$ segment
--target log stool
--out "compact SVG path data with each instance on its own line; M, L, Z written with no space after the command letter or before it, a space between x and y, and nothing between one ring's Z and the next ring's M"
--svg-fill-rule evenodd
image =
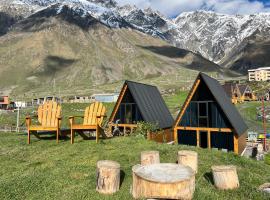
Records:
M114 161L107 160L97 161L97 184L96 189L99 193L108 194L112 194L118 191L120 186L120 164Z
M180 164L191 167L195 172L196 173L197 173L198 167L198 156L197 152L193 151L181 150L183 151L178 151L178 164Z
M210 167L212 168L213 177L215 186L219 189L234 189L239 187L239 182L236 167L231 165L227 165L229 166L214 166Z
M145 151L141 152L141 165L147 165L151 164L160 163L159 152L157 151Z
M133 166L132 170L133 174L132 193L133 198L137 199L140 198L150 198L179 199L183 199L187 200L192 199L195 188L195 172L189 167L181 165L170 163L158 163L160 164L142 165L137 165Z

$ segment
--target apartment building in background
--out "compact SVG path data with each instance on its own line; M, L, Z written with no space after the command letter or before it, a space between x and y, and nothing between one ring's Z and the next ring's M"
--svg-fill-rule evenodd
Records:
M248 75L249 81L270 81L270 67L261 67L263 68L252 69L248 70Z

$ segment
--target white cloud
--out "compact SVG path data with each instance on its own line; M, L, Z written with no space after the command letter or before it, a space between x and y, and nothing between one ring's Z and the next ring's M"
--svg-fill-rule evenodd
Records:
M228 14L250 14L262 12L270 12L270 8L265 6L262 2L256 0L251 2L248 0L116 0L120 5L129 4L133 4L140 8L145 8L150 7L159 11L165 15L172 17L177 15L181 13L181 12L192 11L200 9L208 10L212 10L216 12Z

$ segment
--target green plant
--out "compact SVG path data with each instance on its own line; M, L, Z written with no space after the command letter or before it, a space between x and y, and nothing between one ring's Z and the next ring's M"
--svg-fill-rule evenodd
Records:
M147 138L147 134L150 133L158 133L160 130L158 124L156 123L144 122L142 121L137 123L137 126L134 132L132 133L136 136L144 136L142 137Z

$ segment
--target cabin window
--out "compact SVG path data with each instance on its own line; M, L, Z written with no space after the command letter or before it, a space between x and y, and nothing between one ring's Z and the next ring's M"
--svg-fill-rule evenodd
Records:
M115 119L115 121L116 123L116 120L120 120L119 123L124 124L135 124L139 121L142 121L142 117L140 113L136 104L134 103L121 103L118 111L117 112Z
M230 127L227 119L226 119L225 115L221 109L217 104L216 102L210 101L191 101L184 114L180 123L180 126L193 127L201 127L222 128L228 128Z

